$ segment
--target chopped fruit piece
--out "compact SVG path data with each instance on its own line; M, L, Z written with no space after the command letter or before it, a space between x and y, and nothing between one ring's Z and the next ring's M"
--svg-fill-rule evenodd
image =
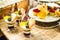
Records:
M27 21L25 22L20 22L19 24L20 28L24 29L25 30L28 23Z
M60 12L58 8L55 12L55 15L60 16Z
M11 16L6 16L5 15L4 20L9 20L7 19L12 17Z
M40 12L40 10L36 9L34 9L33 12Z
M39 12L37 16L42 19L45 19L47 14L43 12Z
M26 26L28 22L20 22L20 27L25 27Z
M51 10L49 11L54 13L56 11L53 9L49 9Z
M50 15L53 16L56 14L51 12L50 11Z
M17 11L15 13L17 16L19 12Z
M36 16L37 16L37 13L35 12L32 13Z
M60 12L58 12L57 15L60 16Z
M36 14L40 12L40 10L36 9L35 9L34 8L33 13L36 17L38 15Z

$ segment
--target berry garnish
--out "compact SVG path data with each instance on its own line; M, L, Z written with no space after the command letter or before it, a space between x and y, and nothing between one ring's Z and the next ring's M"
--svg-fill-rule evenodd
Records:
M11 18L8 18L8 21L11 21Z
M19 21L20 20L16 20L17 24Z
M40 10L36 9L32 10L35 12L40 12Z
M22 19L26 21L27 21L28 17L26 16Z
M54 13L56 11L53 9L49 9L51 10L49 11Z

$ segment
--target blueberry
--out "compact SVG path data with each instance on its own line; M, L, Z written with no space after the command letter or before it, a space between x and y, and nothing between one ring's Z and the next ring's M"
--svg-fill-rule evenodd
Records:
M16 20L17 24L19 21L20 20Z
M26 27L27 28L29 28L28 24Z
M8 21L11 21L11 18L8 18Z

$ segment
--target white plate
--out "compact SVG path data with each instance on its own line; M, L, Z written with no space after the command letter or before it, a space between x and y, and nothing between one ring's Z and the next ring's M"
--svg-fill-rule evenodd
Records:
M30 8L28 15L32 18L33 18L38 21L43 22L52 22L56 21L60 19L60 17L51 16L47 16L46 19L43 20L39 18L36 16L35 17L33 13L33 9L34 9L36 8L32 8L31 10Z
M60 7L58 4L54 3L46 3L46 5L51 6Z

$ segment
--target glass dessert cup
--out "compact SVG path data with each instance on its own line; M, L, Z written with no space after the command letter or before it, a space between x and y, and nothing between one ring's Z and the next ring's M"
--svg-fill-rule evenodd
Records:
M30 33L31 35L30 30L31 29L27 29L23 30L23 32L24 36L30 38Z
M7 29L8 27L7 31L10 32L14 32L15 30L14 23L16 22L6 22L7 24Z

